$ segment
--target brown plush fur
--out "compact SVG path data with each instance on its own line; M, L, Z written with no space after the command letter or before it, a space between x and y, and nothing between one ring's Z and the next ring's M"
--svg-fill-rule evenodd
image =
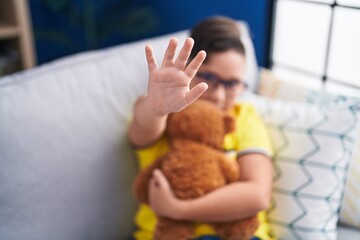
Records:
M148 186L153 170L157 168L161 170L168 180L176 196L181 199L194 199L232 182L240 180L240 171L236 161L227 157L222 150L224 136L235 129L235 122L232 117L219 110L212 104L202 100L198 100L183 111L169 115L166 131L167 137L170 143L170 151L164 156L155 160L153 164L141 172L140 172L135 181L134 189L136 197L140 202L148 203ZM256 215L246 219L228 222L216 223L210 223L218 234L222 239L241 240L249 239L254 233L258 226ZM188 221L180 221L167 218L159 217L155 232L155 239L160 240L180 240L191 239L193 235L194 222Z

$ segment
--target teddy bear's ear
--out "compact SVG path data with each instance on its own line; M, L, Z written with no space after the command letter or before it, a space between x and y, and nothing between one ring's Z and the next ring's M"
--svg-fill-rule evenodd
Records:
M229 133L234 131L236 126L235 125L235 120L233 116L229 114L225 114L224 117L224 126L226 133Z

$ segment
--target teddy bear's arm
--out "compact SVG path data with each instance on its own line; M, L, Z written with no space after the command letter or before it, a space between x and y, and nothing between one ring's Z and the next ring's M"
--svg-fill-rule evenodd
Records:
M222 171L226 179L227 183L234 182L238 181L240 178L240 170L239 166L235 160L228 157L228 156L221 154L219 154L219 164Z
M135 180L134 183L133 189L136 199L142 203L146 203L147 204L149 203L148 194L148 187L151 177L152 179L152 174L155 169L160 168L161 164L163 158L158 158L149 166L143 170L137 175Z

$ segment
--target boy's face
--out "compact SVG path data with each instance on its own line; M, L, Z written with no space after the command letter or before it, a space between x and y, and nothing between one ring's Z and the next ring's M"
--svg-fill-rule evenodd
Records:
M206 82L209 87L201 97L201 98L212 102L221 109L225 111L231 109L234 105L238 96L243 92L246 87L246 83L244 83L245 69L245 60L244 56L233 50L229 50L225 52L215 53L214 52L206 62L207 63L203 63L199 70L197 75L194 78L191 84L192 87L201 82Z

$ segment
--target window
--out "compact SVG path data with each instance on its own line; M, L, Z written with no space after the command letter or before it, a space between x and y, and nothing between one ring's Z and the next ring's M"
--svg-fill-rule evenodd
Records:
M276 75L283 79L317 89L324 89L330 92L359 96L360 90L360 0L275 0L274 5L274 21L271 51L270 56L270 66Z

